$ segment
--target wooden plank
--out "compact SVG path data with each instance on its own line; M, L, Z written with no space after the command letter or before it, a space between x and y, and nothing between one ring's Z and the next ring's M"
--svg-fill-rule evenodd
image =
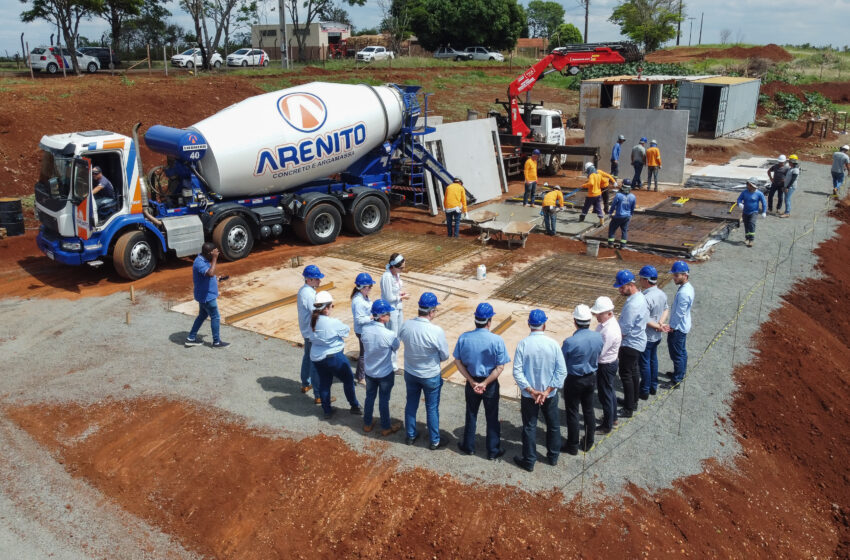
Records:
M510 316L504 320L494 329L490 332L500 335L513 325L516 322ZM441 370L441 376L444 380L448 378L457 371L457 368L453 360Z
M288 305L297 301L297 293L274 301L234 314L227 317L226 324L232 324L237 322L283 306ZM332 282L319 286L316 291L326 291L334 289L334 283Z

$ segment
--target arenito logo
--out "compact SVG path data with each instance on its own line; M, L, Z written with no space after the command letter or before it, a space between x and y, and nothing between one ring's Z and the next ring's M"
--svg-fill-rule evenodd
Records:
M318 97L309 93L290 93L280 98L277 104L280 114L288 124L297 130L307 133L315 131L323 126L327 118L327 109L323 101Z

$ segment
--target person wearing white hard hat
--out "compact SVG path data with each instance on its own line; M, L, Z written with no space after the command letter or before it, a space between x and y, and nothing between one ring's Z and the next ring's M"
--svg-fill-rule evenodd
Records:
M596 170L592 163L589 162L585 164L585 173L589 179L580 187L587 189L587 192L580 216L578 221L583 222L591 207L593 208L598 217L600 227L604 222L604 207L608 205L604 197L607 187L616 185L616 181L615 177L600 170Z
M381 299L385 300L393 308L387 327L391 330L398 336L402 325L404 321L404 317L402 308L404 300L409 299L409 294L404 291L401 275L405 268L405 259L403 255L399 253L393 253L390 257L386 269L381 278L380 284L381 292ZM398 363L397 352L394 352L392 359L393 370L398 370Z
M777 162L766 171L771 184L769 189L767 198L768 208L768 214L773 214L773 200L775 195L778 195L777 200L776 209L777 213L781 212L784 201L784 179L789 166L788 165L786 156L783 154L777 158Z
M765 218L767 210L767 202L762 192L758 190L758 178L752 177L746 181L746 190L741 193L737 200L737 204L742 211L742 215L745 231L745 243L747 247L752 247L754 242L756 229L756 217L760 212ZM786 185L787 183L787 174L786 176Z
M615 393L615 382L618 370L618 356L622 340L622 334L619 324L614 314L614 306L612 300L606 296L599 296L590 311L596 319L598 324L595 330L602 336L603 346L598 359L597 380L597 391L603 414L602 422L597 426L596 433L603 435L611 432L617 420L617 411Z
M831 171L833 182L833 196L838 196L838 193L844 181L845 173L850 173L850 155L848 155L848 151L850 151L850 145L845 144L837 151L833 155L833 162Z
M791 200L794 193L799 184L799 178L801 171L798 156L793 154L788 157L790 166L785 176L785 213L779 216L783 218L788 218L791 214Z
M562 451L575 456L579 450L587 452L593 446L596 423L593 405L593 397L596 386L596 375L598 364L598 359L604 344L602 336L597 332L589 329L592 316L590 308L586 305L580 304L574 309L573 318L576 329L573 335L565 339L561 348L564 357L567 373L563 387L568 435L562 447ZM579 418L579 404L581 407L586 435L580 439Z

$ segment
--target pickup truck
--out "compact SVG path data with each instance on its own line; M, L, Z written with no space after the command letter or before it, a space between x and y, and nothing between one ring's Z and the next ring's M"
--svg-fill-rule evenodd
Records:
M386 50L386 48L382 46L367 46L356 53L356 61L361 62L369 62L390 59L394 59L394 52Z

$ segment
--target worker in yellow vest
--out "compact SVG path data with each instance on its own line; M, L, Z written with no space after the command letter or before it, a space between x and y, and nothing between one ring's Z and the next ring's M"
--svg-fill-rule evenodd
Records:
M556 185L548 192L544 196L542 206L542 210L546 235L554 236L556 233L556 215L564 205L564 199L561 187Z

